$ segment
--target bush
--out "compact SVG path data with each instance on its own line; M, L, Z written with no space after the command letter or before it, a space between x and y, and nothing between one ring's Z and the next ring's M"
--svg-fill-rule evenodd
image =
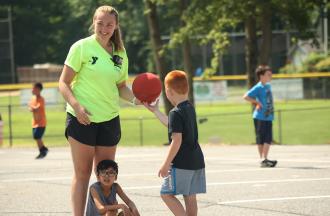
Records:
M318 62L315 66L316 70L322 72L326 72L330 71L330 57L328 57Z
M287 64L281 68L279 70L280 73L288 74L292 73L296 73L298 72L298 68L293 65L294 64L288 63L290 64Z
M300 73L311 72L326 71L330 71L330 56L326 56L322 53L311 52L308 56L304 61L300 67L297 67L290 63L291 64L286 64L286 65L279 69L280 73L284 73L288 74L289 73Z
M326 58L326 56L324 54L312 52L312 53L309 54L305 61L304 61L302 66L306 73L307 72L311 72L316 70L315 65L316 67L316 64Z

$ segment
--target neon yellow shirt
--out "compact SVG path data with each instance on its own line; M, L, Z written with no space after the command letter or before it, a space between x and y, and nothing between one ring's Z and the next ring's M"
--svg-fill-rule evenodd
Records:
M122 59L122 64L116 65L112 59L113 57L97 42L95 35L93 35L78 41L72 45L64 64L75 70L76 74L71 84L72 91L75 97L81 105L87 109L91 113L90 120L97 123L107 121L112 119L119 115L119 92L117 86L117 84L127 80L128 76L128 59L125 51L114 51L112 56L119 55ZM71 106L67 104L66 111L75 116L75 112Z

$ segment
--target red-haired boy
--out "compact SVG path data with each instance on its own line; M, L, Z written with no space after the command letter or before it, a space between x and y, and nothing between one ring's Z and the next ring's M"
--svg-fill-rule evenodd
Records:
M158 101L154 107L148 104L144 104L164 125L168 127L168 131L170 146L166 158L159 171L158 175L164 178L163 184L161 188L161 197L165 203L174 215L197 215L197 203L196 194L201 193L206 193L205 163L203 154L200 146L198 142L198 134L195 109L193 105L188 100L189 87L186 74L182 71L174 70L167 74L165 78L165 88L167 97L174 107L169 113L168 117L159 110ZM185 205L185 209L175 195L183 195Z

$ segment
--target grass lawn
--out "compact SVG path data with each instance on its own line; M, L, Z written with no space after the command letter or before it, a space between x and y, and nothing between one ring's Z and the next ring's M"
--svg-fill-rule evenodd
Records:
M280 134L282 140L282 144L330 144L330 100L300 100L298 101L275 102L276 113L275 120L273 124L274 138L276 142L280 142ZM202 124L198 124L199 130L199 139L202 144L209 143L220 144L218 143L231 144L251 144L255 141L253 123L251 115L251 107L246 103L223 103L203 104L198 104L196 107L198 118L202 118L206 117L208 120ZM122 139L120 145L130 146L147 145L161 145L167 142L167 128L154 118L153 114L142 107L123 107L120 111L122 131ZM12 124L13 146L34 146L35 144L31 137L31 114L26 107L16 106L12 108ZM49 106L47 108L47 117L48 123L44 139L46 144L50 146L65 146L67 143L64 137L65 117L64 105ZM3 105L9 100L0 98L0 109L4 122L4 136L5 138L3 146L9 146L9 120L8 107ZM281 134L279 132L278 110L281 110ZM314 109L312 108L327 107L322 109Z

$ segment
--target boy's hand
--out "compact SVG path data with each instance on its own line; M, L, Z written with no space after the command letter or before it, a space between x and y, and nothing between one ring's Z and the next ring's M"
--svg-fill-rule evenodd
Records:
M145 102L143 102L143 104L149 111L154 112L159 109L159 105L158 107L159 103L159 99L157 99L155 104L153 105L149 104Z
M262 108L262 104L259 102L258 101L255 105L257 110L263 109Z
M168 176L169 175L169 171L170 167L169 165L163 164L161 168L158 173L158 177L163 177L163 178Z

